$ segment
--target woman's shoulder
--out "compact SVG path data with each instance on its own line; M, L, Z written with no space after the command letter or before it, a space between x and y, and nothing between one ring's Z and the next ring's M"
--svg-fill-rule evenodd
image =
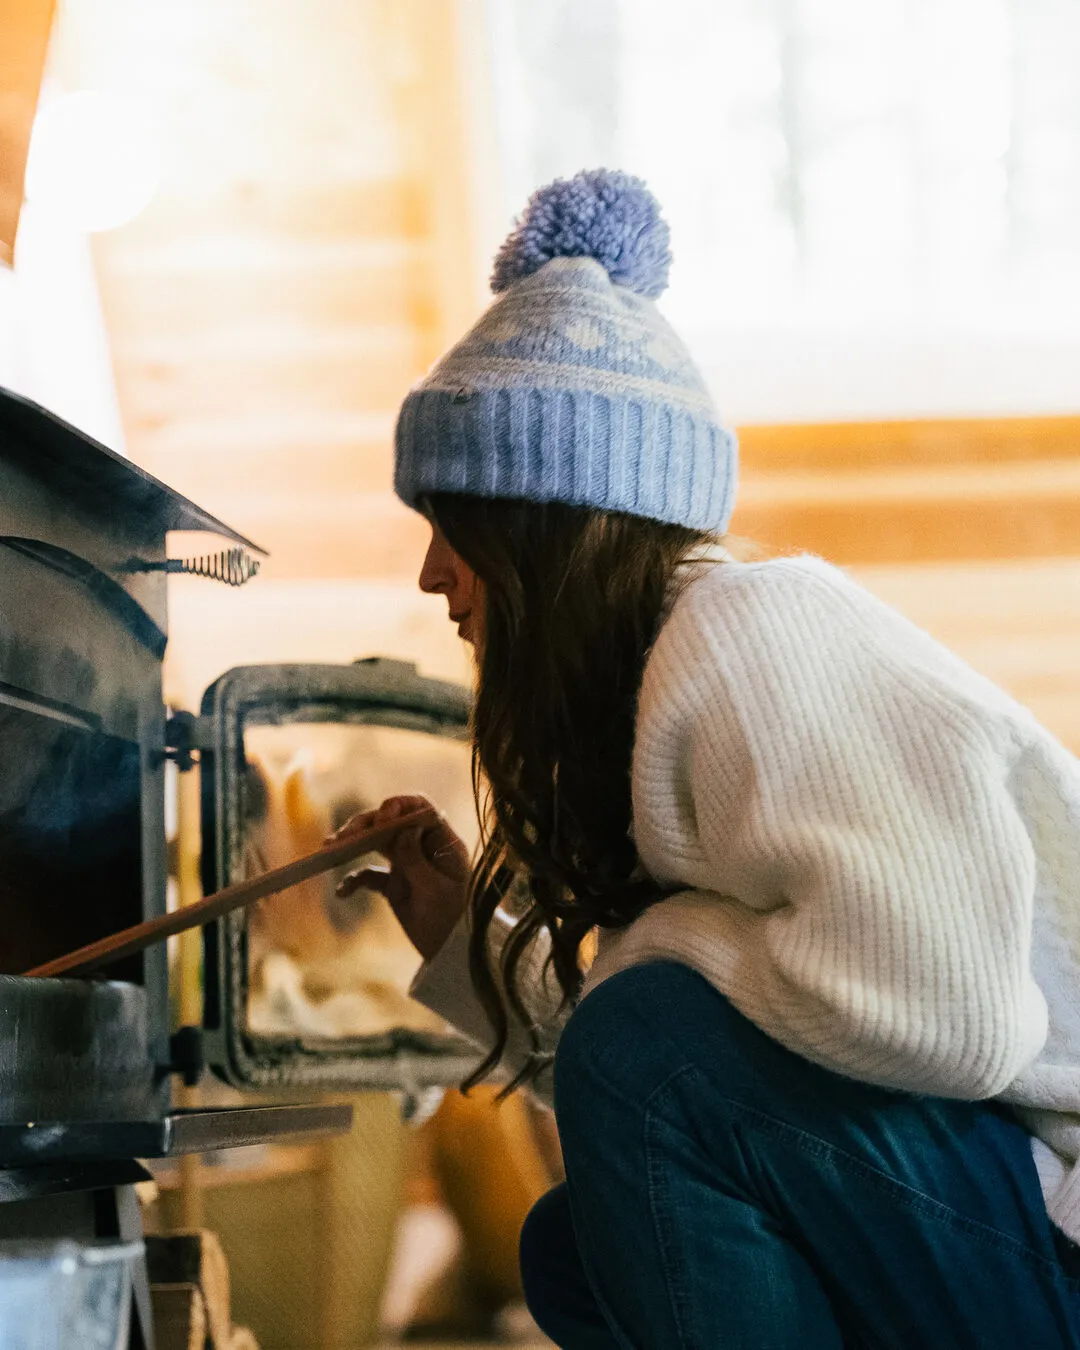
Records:
M702 701L713 707L722 690L734 695L744 684L755 685L785 671L839 621L836 616L859 590L836 568L811 554L744 562L715 552L690 563L679 581L646 665L643 684L644 704L650 708L659 693L663 704L672 700L685 717ZM848 644L832 641L833 650Z
M801 628L812 610L820 620L823 610L850 617L853 611L864 611L866 615L888 613L888 608L834 565L815 555L802 554L744 562L723 554L698 565L686 581L670 610L669 621L679 628L707 630L717 626L735 635L762 624L773 630L784 628L790 622Z
M655 645L679 651L685 664L699 671L706 666L728 687L753 700L767 683L772 697L784 696L801 704L817 689L834 701L839 697L892 704L897 699L960 710L982 725L988 716L1031 731L1035 722L1030 712L932 635L825 559L807 553L755 562L719 561L699 571L683 589Z

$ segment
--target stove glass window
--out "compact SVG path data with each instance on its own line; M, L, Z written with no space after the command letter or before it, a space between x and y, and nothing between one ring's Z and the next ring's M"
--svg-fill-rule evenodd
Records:
M444 1033L446 1025L407 995L421 961L381 894L365 889L342 901L334 895L336 883L348 870L384 862L371 856L258 903L248 914L249 977L248 1030L258 1036L337 1040L371 1036L397 1029ZM357 811L374 807L393 794L423 794L436 804L472 850L478 833L472 794L469 745L460 740L401 727L360 723L246 725L243 750L247 764L243 819L244 874L254 876L317 848L327 833Z

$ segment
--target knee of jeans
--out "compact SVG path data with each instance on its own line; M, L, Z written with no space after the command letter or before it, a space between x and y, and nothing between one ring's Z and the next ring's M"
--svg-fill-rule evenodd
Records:
M547 1325L552 1307L564 1292L559 1270L560 1255L576 1249L569 1203L565 1185L560 1185L542 1196L526 1216L519 1239L519 1262L525 1301L533 1318L542 1329Z

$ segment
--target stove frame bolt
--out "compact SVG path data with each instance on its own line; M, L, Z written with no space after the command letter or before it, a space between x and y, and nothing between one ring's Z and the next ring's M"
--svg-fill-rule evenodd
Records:
M202 1037L202 1028L189 1025L181 1027L170 1036L170 1072L179 1074L185 1086L193 1087L198 1084L206 1067Z

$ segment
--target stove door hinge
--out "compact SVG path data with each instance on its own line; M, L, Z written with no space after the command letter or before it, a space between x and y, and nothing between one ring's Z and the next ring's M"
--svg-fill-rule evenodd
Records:
M212 719L198 716L189 712L180 711L170 714L166 721L165 732L166 748L161 753L161 759L175 762L181 773L190 770L198 760L198 752L213 747L212 730Z

